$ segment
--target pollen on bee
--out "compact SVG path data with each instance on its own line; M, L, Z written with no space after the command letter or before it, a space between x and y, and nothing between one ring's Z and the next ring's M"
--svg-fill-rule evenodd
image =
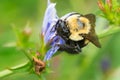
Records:
M78 35L79 34L72 34L68 37L72 40L75 41L83 40L83 37Z
M89 40L86 39L84 43L87 44L89 43Z

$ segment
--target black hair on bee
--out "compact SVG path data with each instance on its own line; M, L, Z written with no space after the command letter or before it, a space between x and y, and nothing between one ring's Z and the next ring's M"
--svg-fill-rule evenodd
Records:
M100 48L101 46L98 40L98 38L95 32L95 15L92 14L82 15L78 13L72 12L74 13L70 13L64 16L58 20L55 26L56 32L57 30L57 35L58 35L64 39L65 43L66 44L60 45L58 46L60 46L60 50L65 51L69 53L73 54L81 52L81 49L86 46L89 42L91 42L96 46Z

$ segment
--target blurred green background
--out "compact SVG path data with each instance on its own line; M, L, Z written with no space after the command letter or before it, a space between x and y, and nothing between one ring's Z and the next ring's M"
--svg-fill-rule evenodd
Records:
M101 49L96 48L95 46L90 43L90 44L83 49L82 53L81 53L77 55L71 55L63 52L59 55L53 58L51 62L51 68L53 71L53 73L51 73L46 76L47 80L120 80L120 46L119 48L120 42L120 32L116 34L112 35L100 40L102 47ZM10 67L12 67L25 62L27 61L27 59L25 55L15 47L6 47L5 45L10 42L15 42L16 38L14 33L12 29L13 24L17 27L21 29L25 27L28 22L33 31L31 32L33 33L30 39L35 42L39 42L39 35L42 24L42 22L47 3L47 0L0 0L0 71L1 71ZM97 0L51 0L51 1L56 3L56 6L57 12L60 17L70 12L78 12L82 14L92 13L98 15L96 14L99 14L99 10L97 4ZM0 80L38 80L38 76L34 74L30 74L28 71L21 73L16 73L12 75L7 76L3 78L0 78ZM97 34L98 34L102 31L108 26L108 22L103 18L101 18L97 16L96 27Z

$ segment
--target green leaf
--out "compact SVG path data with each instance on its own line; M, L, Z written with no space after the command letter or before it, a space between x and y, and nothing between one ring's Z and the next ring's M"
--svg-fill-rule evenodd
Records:
M23 53L15 48L16 47L1 47L0 45L0 71L6 69L17 65L24 62L28 61L28 60L24 54L25 53Z
M1 80L40 80L38 76L39 75L33 74L35 73L23 72L18 72L20 73L15 73L11 75L1 78L0 79Z

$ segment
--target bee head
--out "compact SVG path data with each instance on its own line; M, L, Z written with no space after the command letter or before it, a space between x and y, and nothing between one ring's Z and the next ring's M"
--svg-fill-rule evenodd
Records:
M70 34L69 39L73 40L74 41L80 41L84 39L85 39L85 44L89 43L87 42L92 42L95 46L100 47L101 47L100 42L99 44L98 38L95 32L95 15L91 14L83 15L77 14L73 14L75 15L72 15L66 18L66 20L67 26L70 31Z

